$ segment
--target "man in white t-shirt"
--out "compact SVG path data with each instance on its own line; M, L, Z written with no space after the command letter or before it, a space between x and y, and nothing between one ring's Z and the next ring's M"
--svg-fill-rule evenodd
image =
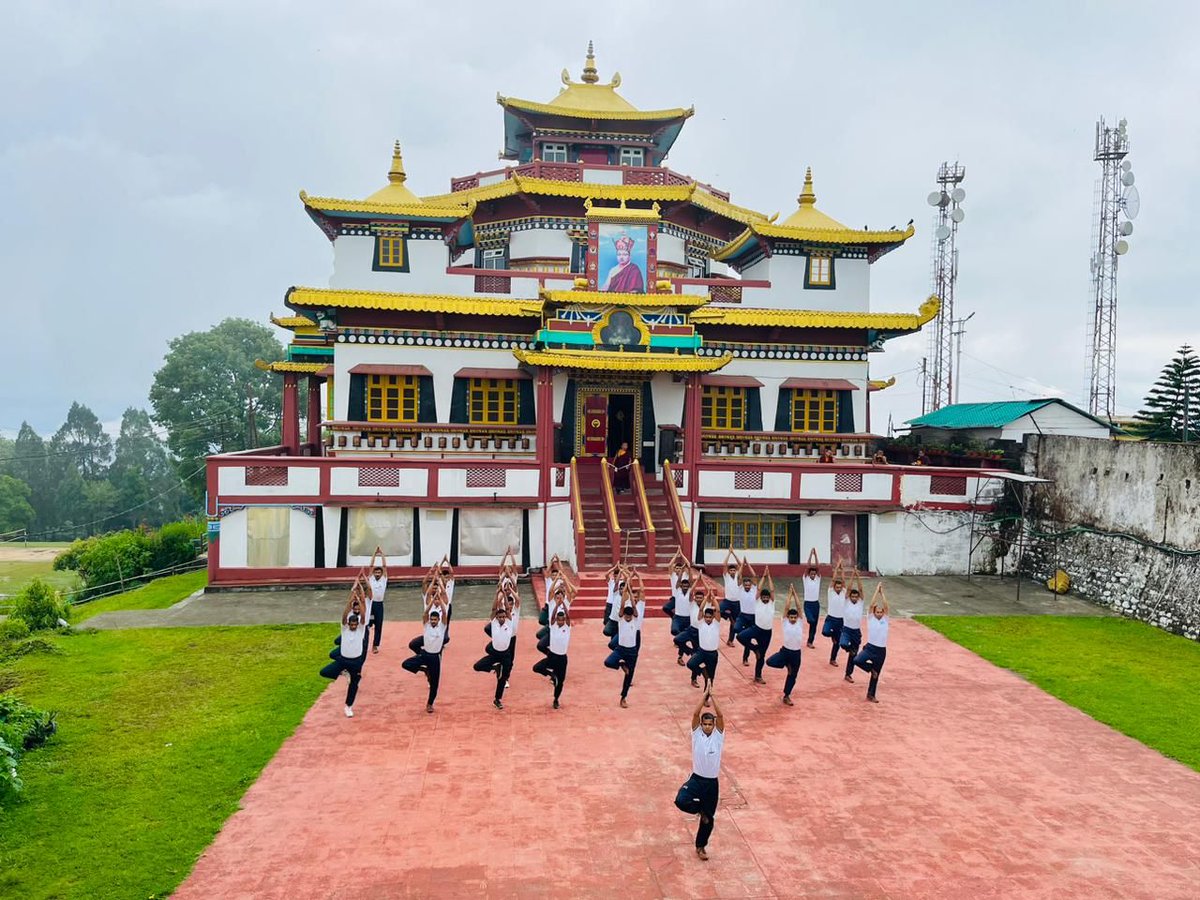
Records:
M415 674L424 670L428 679L429 687L426 709L427 713L433 713L440 680L441 654L445 640L446 622L443 613L443 600L438 596L426 610L423 617L423 632L420 639L420 648L414 651L414 655L401 663L405 670Z
M680 789L675 800L677 808L689 815L699 815L699 826L695 840L696 854L702 860L707 860L706 847L714 825L714 819L719 799L719 784L718 779L724 742L724 719L718 703L710 691L706 691L692 716L692 774Z
M386 559L381 548L377 546L372 556L370 569L371 573L367 580L371 600L370 613L370 622L374 627L372 642L372 653L378 653L382 635L384 615L384 598L388 581Z

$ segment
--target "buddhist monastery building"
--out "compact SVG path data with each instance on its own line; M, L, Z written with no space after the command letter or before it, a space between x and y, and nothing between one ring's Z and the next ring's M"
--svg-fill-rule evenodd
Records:
M382 187L360 200L299 194L304 210L333 246L333 273L327 286L292 286L272 322L289 332L286 358L259 363L280 376L283 402L282 446L209 458L210 582L213 586L346 581L382 544L394 569L421 569L446 556L463 572L492 570L508 547L535 570L556 553L582 572L606 569L617 557L654 570L680 549L699 564L719 565L729 547L776 572L796 571L815 546L824 565L835 559L888 574L937 566L911 539L937 540L910 518L914 510L953 512L985 507L997 483L983 470L926 469L875 463L871 413L871 362L890 338L916 332L938 313L938 297L870 298L870 268L907 243L915 229L850 229L824 211L838 208L811 171L797 167L795 209L781 218L740 206L726 191L669 168L667 158L693 108L637 109L621 95L619 74L602 83L590 47L579 81L563 72L559 94L546 102L500 96L504 167L451 178L447 193L419 198L410 188L398 142ZM626 444L635 460L629 492L615 493L603 463Z

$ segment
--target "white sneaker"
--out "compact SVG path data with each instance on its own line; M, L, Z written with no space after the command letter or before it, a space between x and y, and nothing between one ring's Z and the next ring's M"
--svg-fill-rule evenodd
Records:
M345 716L348 718L352 718L354 715L353 710L351 706L345 706Z

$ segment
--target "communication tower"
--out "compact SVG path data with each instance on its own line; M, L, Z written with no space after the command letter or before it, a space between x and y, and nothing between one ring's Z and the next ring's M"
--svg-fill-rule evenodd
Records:
M942 162L937 175L938 189L928 195L928 203L936 209L931 260L931 291L942 301L938 315L928 330L928 354L926 359L922 413L932 412L957 401L955 370L957 343L960 347L965 319L955 321L954 314L958 260L956 241L958 227L966 216L961 206L966 194L960 183L965 179L965 167L956 163Z
M1115 127L1107 126L1102 117L1096 124L1094 158L1101 166L1101 175L1096 185L1093 224L1093 253L1091 261L1092 291L1088 329L1088 410L1092 415L1111 420L1115 413L1116 312L1118 258L1129 251L1128 237L1133 233L1133 221L1140 209L1140 199L1130 161L1126 119L1121 118Z

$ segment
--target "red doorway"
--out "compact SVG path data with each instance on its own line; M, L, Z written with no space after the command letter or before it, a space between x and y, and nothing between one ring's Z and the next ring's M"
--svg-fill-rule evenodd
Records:
M857 516L852 515L833 514L831 518L831 539L830 562L833 566L840 560L849 569L856 567L858 562L856 547Z

